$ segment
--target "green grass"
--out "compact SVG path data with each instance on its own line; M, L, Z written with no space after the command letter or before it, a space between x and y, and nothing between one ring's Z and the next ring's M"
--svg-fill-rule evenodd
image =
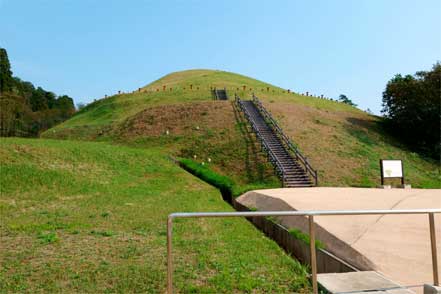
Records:
M1 139L0 158L1 166L0 189L0 232L2 239L0 246L0 293L46 293L50 292L79 293L164 293L166 273L166 218L169 213L180 211L233 211L222 199L218 190L189 174L172 162L162 150L153 148L148 150L98 143L49 140L17 139ZM175 288L181 293L274 293L309 292L306 269L287 255L272 241L268 239L244 219L202 219L198 220L177 220L174 229Z
M193 160L184 158L179 160L180 165L186 170L192 174L198 177L211 185L219 189L221 193L229 197L237 197L248 191L253 190L268 188L270 184L266 183L258 183L245 185L241 185L235 182L228 177L219 174L209 168L209 164L204 163L204 164L196 162Z
M235 91L243 98L249 98L254 91L286 132L319 172L319 182L324 186L376 186L378 182L378 159L383 158L403 159L406 178L414 187L441 188L441 180L438 163L407 150L378 128L378 118L346 105L332 101L299 95L248 77L222 71L192 70L168 75L144 87L138 92L110 96L90 104L69 120L43 133L43 140L2 139L0 145L1 176L0 181L0 231L2 238L0 245L0 292L38 293L55 292L122 293L133 292L164 293L166 265L166 215L178 211L228 211L233 209L222 200L218 190L203 181L208 182L235 195L257 188L280 187L279 182L243 119L228 102L211 102L210 87L226 87L231 97ZM175 285L180 293L284 293L309 291L306 269L282 252L280 248L243 219L217 219L179 220L175 224ZM169 155L184 158L181 162L188 170L204 180L197 179L171 161ZM307 242L309 237L294 231L296 237ZM59 141L48 138L102 142ZM164 134L171 127L175 127L169 135Z
M220 190L222 194L228 194L232 197L235 184L231 179L225 176L220 175L211 170L204 164L198 163L190 159L180 159L179 162L182 167L194 175L200 178L206 182L216 187Z
M293 237L303 242L308 245L310 245L311 241L310 242L310 237L309 235L302 232L301 230L297 229L290 229L289 232ZM321 249L325 249L325 245L322 241L318 240L315 240L315 244L316 248Z
M293 228L288 230L288 231L294 238L303 242L307 245L309 246L310 244L310 236L307 234L296 228ZM280 226L280 222L278 218L274 216L270 216L266 217L266 219L271 222L275 224L279 224ZM325 249L325 244L321 241L316 239L315 241L315 245L317 249ZM259 211L255 208L250 208L250 211Z
M346 156L355 160L362 158L363 161L361 165L356 171L359 179L356 185L354 185L354 179L348 178L347 183L352 183L353 186L368 187L379 185L378 179L379 159L401 159L403 162L403 166L406 182L411 184L414 188L441 188L441 181L440 166L432 159L423 156L408 150L390 138L379 128L376 127L369 130L357 128L349 129L350 139L353 142L354 146ZM387 184L391 184L395 186L401 185L400 180L387 180Z
M281 101L287 101L315 107L322 109L334 110L359 111L344 104L313 97L307 97L294 93L288 93L286 90L252 78L229 72L209 70L189 70L170 74L144 87L141 91L112 95L107 98L102 98L88 105L69 120L43 133L43 137L52 138L61 138L59 137L90 139L109 127L113 127L146 108L161 105L207 101L212 100L210 87L226 88L232 98L235 92L243 98L249 98L254 91L262 100L274 99ZM167 91L162 91L165 84ZM242 90L245 84L247 90ZM265 90L270 87L270 92ZM193 85L192 91L189 86ZM171 86L172 91L168 90Z
M99 100L89 105L69 120L45 132L42 136L48 138L101 141L142 148L160 148L175 157L191 158L196 155L200 158L213 158L210 169L233 180L242 191L255 187L273 188L282 185L274 175L273 170L259 151L259 147L247 128L247 124L230 106L228 110L223 102L214 103L190 119L180 118L173 113L186 109L181 105L193 105L194 109L187 109L189 113L196 112L202 102L208 105L211 98L210 87L226 88L231 97L236 92L243 98L250 98L252 93L256 93L294 143L310 161L313 167L318 170L320 186L340 186L373 187L379 185L379 160L391 158L403 160L407 182L418 188L441 188L440 166L437 162L414 153L382 131L378 124L379 118L368 114L356 108L334 101L300 95L245 76L222 71L202 70L190 70L170 74L142 88L140 92L126 93ZM148 126L165 131L176 120L186 128L184 132L167 136L142 131L142 126ZM215 114L216 106L223 111L222 115L217 117L222 123L208 125L203 131L195 131L194 126L206 126ZM141 128L140 133L130 132L135 126ZM159 116L164 116L159 122L154 120ZM164 105L173 110L168 113ZM165 84L166 91L161 90Z

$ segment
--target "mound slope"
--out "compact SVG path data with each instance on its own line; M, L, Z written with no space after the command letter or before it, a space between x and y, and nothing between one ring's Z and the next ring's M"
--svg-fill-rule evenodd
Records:
M101 143L7 138L0 141L0 160L2 164L0 182L0 208L2 220L0 224L0 293L28 292L33 293L140 293L164 293L166 284L166 215L178 211L231 211L231 207L223 201L217 190L180 169L162 153L154 149L147 150ZM307 270L281 250L277 244L266 238L244 219L192 220L174 223L175 276L175 288L181 293L240 293L244 292L265 293L308 293Z
M306 96L237 74L220 71L202 70L191 70L171 74L133 92L109 97L92 103L71 119L43 134L44 137L92 140L104 140L145 147L161 146L164 152L177 156L192 157L196 155L199 161L205 161L209 158L214 159L211 164L214 169L233 178L243 184L262 182L270 188L278 185L266 175L272 174L272 168L264 164L258 146L247 130L245 122L241 121L231 102L212 101L210 88L226 88L231 98L236 93L243 99L249 98L254 92L272 113L286 132L319 172L321 186L353 186L372 187L379 184L379 159L385 158L403 159L407 181L416 187L433 188L441 188L440 167L436 162L409 151L382 131L379 118L347 105L333 101L316 97Z

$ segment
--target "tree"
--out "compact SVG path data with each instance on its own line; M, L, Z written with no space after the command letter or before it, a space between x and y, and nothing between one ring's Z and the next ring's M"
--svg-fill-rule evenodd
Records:
M66 111L75 111L74 103L72 98L66 95L61 95L63 96L59 96L56 103L56 107L61 110Z
M74 103L72 98L66 95L65 95L58 97L55 104L57 110L58 109L60 114L59 116L62 122L63 121L67 119L73 115L75 111L75 108Z
M17 77L13 77L6 50L0 47L0 136L37 136L40 132L49 128L69 118L74 114L75 110L73 99L66 95L58 97L54 93L47 91L40 87L36 89L32 83L24 81Z
M21 137L36 136L38 133L38 125L37 125L35 113L33 113L27 104L25 98L8 93L0 95L0 136L23 136Z
M410 75L403 76L399 73L389 81L383 94L383 107L382 111L385 115L386 126L399 138L415 148L439 159L440 151L440 119L441 115L440 111L441 95L441 66L439 62L433 66L431 71L423 71L417 72L414 76Z
M44 110L48 108L47 98L46 95L46 91L41 88L42 87L38 87L32 94L32 96L30 98L30 104L33 112L34 111L40 111Z
M346 95L342 94L340 94L339 97L338 101L340 101L341 102L349 105L355 107L358 105L354 103L353 104L352 100L349 99Z
M28 104L30 104L29 100L35 90L35 88L33 84L31 83L26 81L22 81L21 79L17 77L13 77L14 83L14 88L13 92L17 95L26 98Z
M47 105L47 108L51 109L55 107L56 105L56 99L57 99L55 94L51 92L47 91L45 91L45 94L44 94Z
M12 73L6 49L2 48L0 48L0 94L3 94L12 91L14 82L13 81L12 77Z

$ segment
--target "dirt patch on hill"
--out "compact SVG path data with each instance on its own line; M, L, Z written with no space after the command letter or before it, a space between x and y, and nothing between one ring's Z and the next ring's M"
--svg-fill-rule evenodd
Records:
M207 102L167 105L149 108L139 113L132 118L125 122L121 130L121 135L128 136L160 136L167 135L192 135L209 130L220 130L225 129L229 130L234 129L235 123L235 119L231 103L218 101L220 102Z
M229 176L239 183L244 184L268 182L278 182L272 167L268 162L249 127L248 123L234 107L231 101L207 101L209 102L185 103L159 106L145 109L116 127L117 137L125 143L133 141L149 147L156 146L176 156L195 159L199 162L209 163L213 170ZM319 186L349 186L372 187L379 184L379 158L395 158L402 159L406 166L407 177L416 188L427 180L427 175L431 176L433 166L410 154L382 131L377 118L360 111L340 111L323 109L290 102L264 102L264 106L270 111L286 133L310 161L312 166L319 171ZM419 168L424 165L428 172L422 175Z
M280 184L271 166L262 152L253 135L247 128L247 124L230 101L208 101L210 102L187 103L159 106L145 109L123 123L115 132L116 136L125 142L135 141L148 146L158 146L176 156L193 159L198 162L206 164L212 169L222 174L230 177L236 182L244 185L269 183L269 187L278 187Z

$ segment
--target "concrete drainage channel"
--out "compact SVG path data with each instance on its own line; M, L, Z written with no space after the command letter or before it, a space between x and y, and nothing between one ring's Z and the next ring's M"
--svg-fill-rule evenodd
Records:
M304 264L311 266L309 245L303 241L295 238L289 231L287 228L264 217L251 217L246 219L251 222L254 226L275 242L288 253L294 256L298 260ZM344 272L351 272L360 270L327 251L321 248L317 248L317 264L318 272L324 273L335 272L341 273ZM248 207L240 203L234 198L230 192L222 190L205 181L207 184L211 185L219 190L224 201L231 205L236 211L242 212L251 211ZM179 165L177 160L173 159L173 161ZM361 270L370 270L370 268L365 268ZM190 171L181 166L185 170L190 173Z
M315 254L311 254L311 246L304 241L296 238L291 234L287 228L265 217L259 216L245 216L251 223L268 237L274 241L289 254L293 255L297 260L311 267L313 273L311 276L314 292L318 294L317 283L322 287L320 293L344 293L359 294L368 292L373 294L377 293L382 294L392 293L397 294L405 294L414 293L406 288L390 280L368 267L362 268L357 268L345 261L324 249L315 247ZM398 211L400 210L358 211L349 212L341 211L336 215L340 215L383 214L428 214L432 220L435 213L441 213L441 209L430 209L428 210L418 210ZM233 197L229 191L220 190L223 200L230 204L238 213L244 212L253 213L248 207L240 203ZM434 222L430 222L430 226L432 245L432 259L434 266L434 285L439 284L436 255L436 243ZM441 293L440 287L426 285L424 288L424 294ZM180 215L180 212L169 216L170 235L168 235L170 242L170 254L171 252L171 225L172 215ZM322 211L323 215L333 215L334 211L326 212ZM168 284L172 286L172 281L168 280ZM312 255L314 258L315 262L311 262ZM184 215L191 215L191 213L184 213ZM315 238L311 238L315 245ZM277 213L276 210L270 213ZM172 271L169 270L170 277ZM316 235L313 232L311 236Z
M293 255L298 260L304 264L311 266L310 253L309 245L303 241L295 238L289 231L287 228L264 217L251 217L246 219L251 222L254 226L264 233L268 237L274 241L289 254ZM360 270L322 248L317 248L317 271L320 273L338 273L359 271ZM251 210L234 199L229 203L238 211L249 211Z
M293 256L302 263L311 267L311 261L309 245L303 241L295 238L292 234L289 233L288 229L281 225L271 221L267 218L263 217L247 217L246 219L251 222L254 226L262 232L269 238L276 242L284 251ZM330 272L336 273L353 272L360 271L358 269L327 251L318 247L316 256L317 262L317 272L323 273ZM222 190L194 174L183 166L179 161L174 158L170 157L170 159L182 168L220 191L223 200L232 206L237 212L250 212L251 210L237 201L229 191ZM329 293L326 289L322 289L321 293ZM172 285L172 281L168 281L168 285ZM167 294L172 294L173 292L169 290Z

